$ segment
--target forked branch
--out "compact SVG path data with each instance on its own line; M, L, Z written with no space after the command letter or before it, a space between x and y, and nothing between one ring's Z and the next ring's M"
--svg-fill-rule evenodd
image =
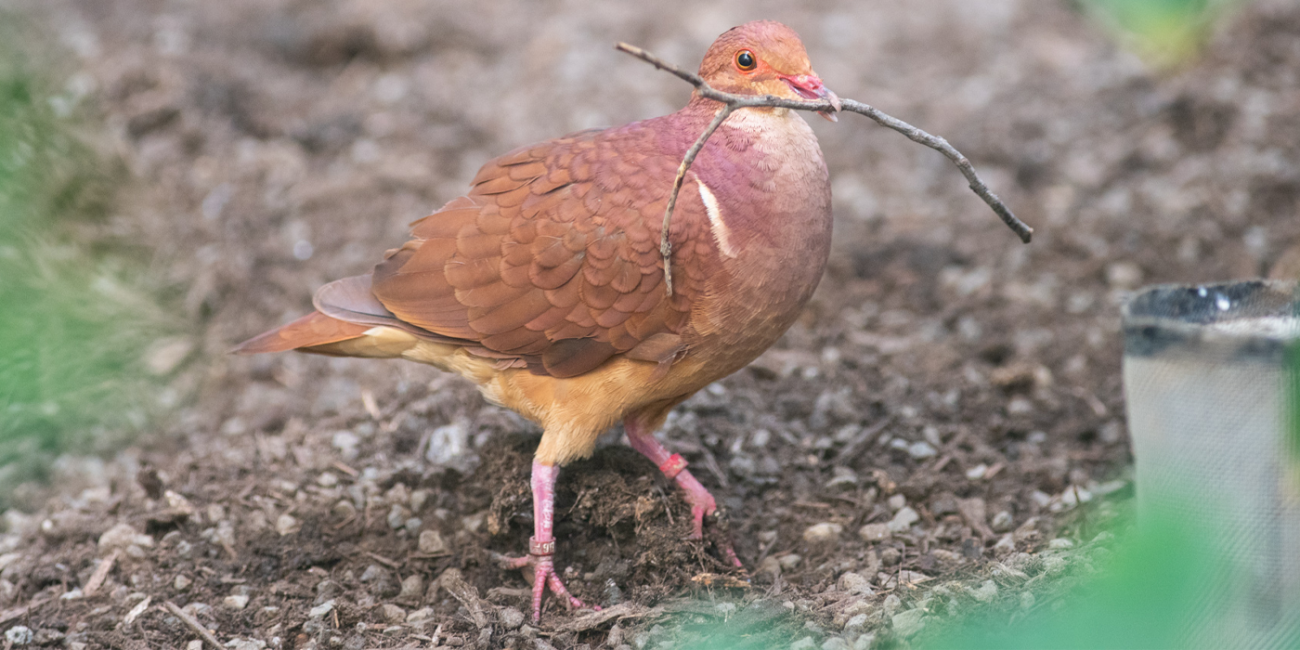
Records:
M751 107L778 107L796 110L827 112L842 110L861 114L888 128L898 131L915 142L937 150L952 161L966 178L970 187L1001 219L1025 244L1031 241L1033 229L1015 217L1011 211L982 181L967 158L945 140L888 115L869 105L845 98L838 106L827 100L811 101L791 100L770 95L762 96L738 95L719 91L711 87L698 75L681 69L640 48L624 43L618 43L616 48L671 73L693 85L701 95L724 104L711 123L688 150L677 171L667 205L661 231L660 251L663 257L665 278L668 294L672 296L673 286L670 264L671 248L669 237L670 223L678 195L686 173L705 143L727 117L738 108Z

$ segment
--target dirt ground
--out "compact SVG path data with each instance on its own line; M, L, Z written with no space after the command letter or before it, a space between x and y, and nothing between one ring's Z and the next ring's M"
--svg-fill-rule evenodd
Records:
M1199 62L1159 74L1119 47L1069 3L1026 0L877 2L622 3L538 2L48 0L15 4L35 14L70 55L68 92L101 114L114 147L138 180L101 235L106 245L140 246L172 306L196 325L178 345L164 400L176 414L114 458L63 457L50 486L24 486L0 533L0 628L29 627L37 644L78 648L182 648L199 635L164 604L172 602L233 648L473 647L478 648L859 648L904 646L948 615L1002 603L1004 617L1062 604L1051 584L1088 571L1105 552L1106 525L1132 492L1119 368L1118 306L1127 292L1147 283L1214 281L1262 275L1300 234L1300 8L1283 1L1258 1L1224 24ZM814 121L833 176L837 239L829 270L802 320L757 363L697 394L673 414L662 435L720 500L746 572L729 572L710 547L683 540L690 509L654 468L610 433L593 458L564 468L557 501L558 564L575 595L605 608L598 614L567 611L549 599L540 627L524 621L528 584L491 562L490 552L522 553L532 526L527 466L539 432L513 414L488 405L466 383L414 364L284 355L227 357L232 344L309 310L312 291L327 280L362 272L405 236L405 224L458 195L486 159L529 141L669 112L685 102L687 85L611 49L623 39L691 68L716 34L759 16L797 28L828 87L949 138L1038 234L1024 247L973 194L945 158L850 114L835 124Z

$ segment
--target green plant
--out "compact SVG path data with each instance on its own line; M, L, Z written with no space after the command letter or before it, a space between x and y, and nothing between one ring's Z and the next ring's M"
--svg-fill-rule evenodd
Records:
M91 251L92 242L76 235L76 225L103 219L111 208L124 174L119 163L101 154L78 135L82 121L69 114L69 102L45 73L54 59L35 49L29 24L20 29L12 15L2 15L0 26L0 505L12 483L39 475L43 459L64 450L91 451L102 445L105 431L125 431L142 422L149 383L141 361L148 344L168 327L160 309L140 286L140 276L125 256Z
M1161 66L1175 65L1194 56L1204 42L1214 24L1237 0L1080 0L1084 9L1124 42L1146 58Z

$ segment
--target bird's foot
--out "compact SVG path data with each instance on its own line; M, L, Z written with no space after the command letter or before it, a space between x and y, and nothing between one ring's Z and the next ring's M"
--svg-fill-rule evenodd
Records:
M710 527L710 539L726 562L737 568L744 567L735 552L727 520L723 511L718 508L712 494L693 477L688 470L680 469L673 478L686 493L686 498L692 509L693 527L689 539L704 539L704 522L707 517L714 523Z
M571 608L586 608L585 604L577 598L572 596L554 569L553 557L555 541L537 542L534 537L529 540L529 554L521 557L495 556L503 567L509 569L525 569L532 566L532 603L533 621L537 623L540 619L542 601L545 590L548 585L554 594L567 602ZM599 606L593 607L596 611L600 610Z

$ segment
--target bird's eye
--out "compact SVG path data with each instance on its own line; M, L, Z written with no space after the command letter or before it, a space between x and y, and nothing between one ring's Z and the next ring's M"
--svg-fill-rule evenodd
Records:
M756 60L752 52L748 50L741 50L736 54L735 61L738 68L744 71L753 70L756 66Z

